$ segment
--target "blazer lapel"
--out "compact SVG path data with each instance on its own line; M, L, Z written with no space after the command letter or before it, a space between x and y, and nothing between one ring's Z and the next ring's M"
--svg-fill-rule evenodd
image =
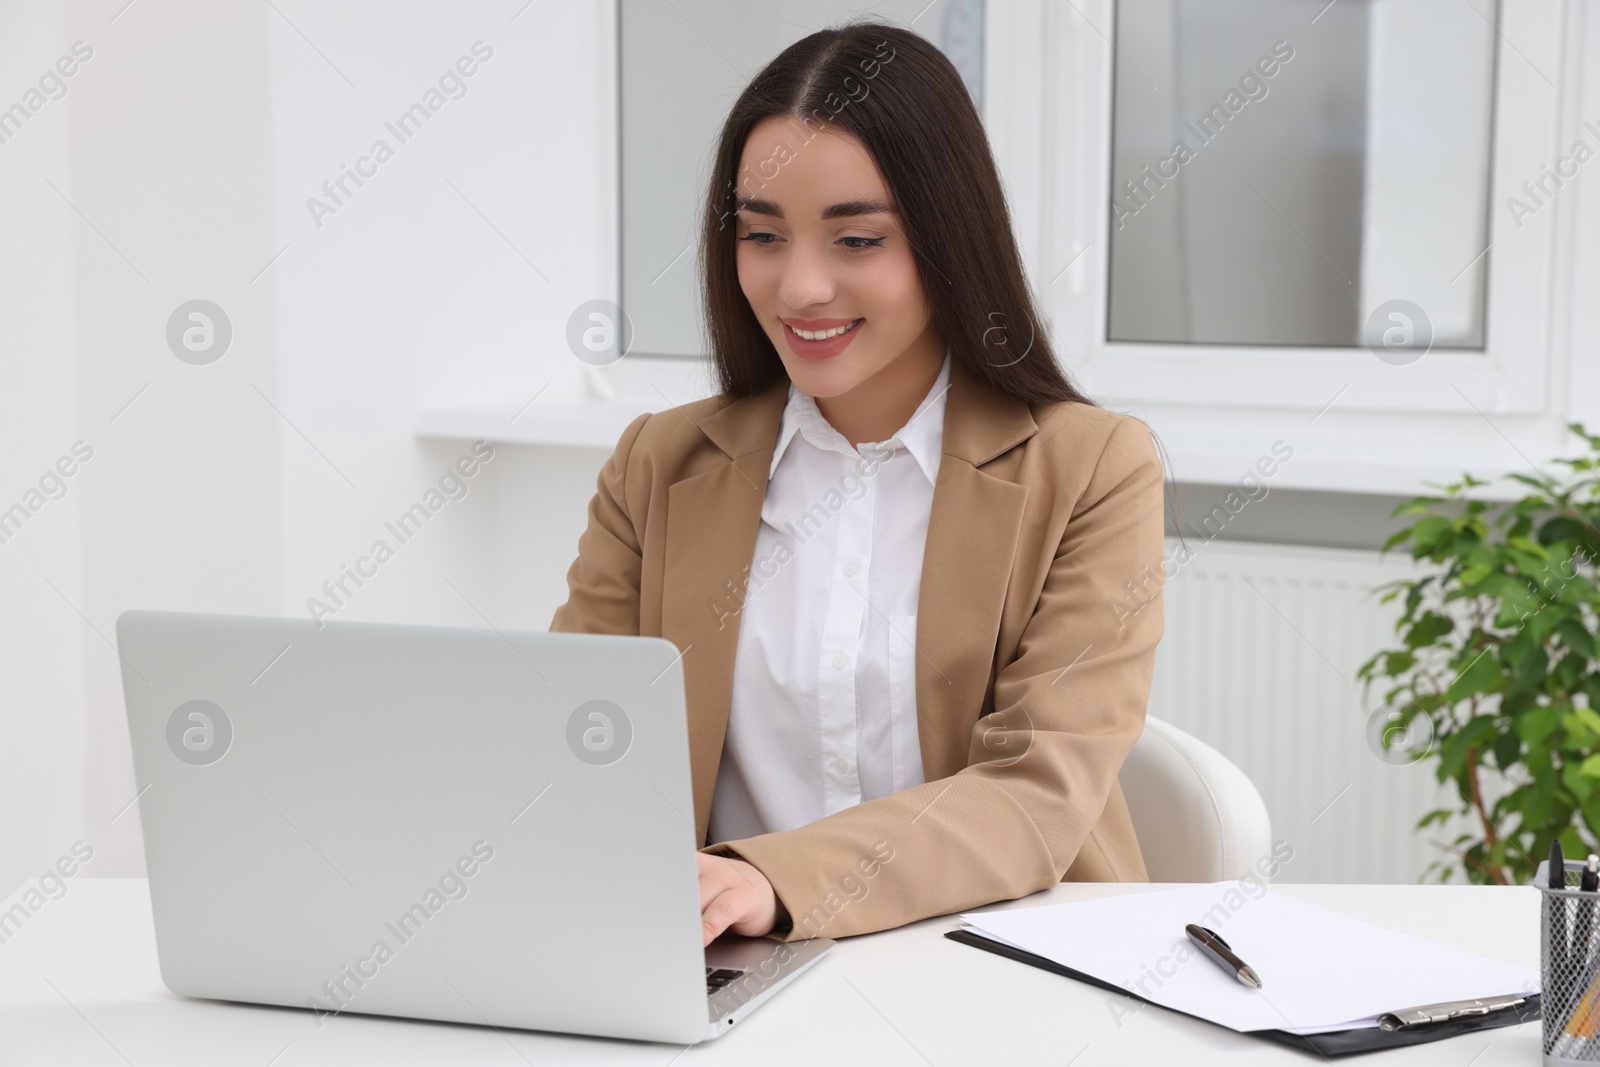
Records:
M1027 487L984 472L980 467L1038 432L1027 403L999 394L972 377L962 364L952 363L940 460L921 572L915 647L918 732L925 779L931 781L954 774L968 763L970 728L982 711L1027 497Z
M788 390L787 378L757 396L738 400L697 421L696 426L729 460L668 487L667 528L662 587L662 636L676 644L683 656L697 841L705 843L712 798L729 716L734 659L748 570L754 554L771 459Z
M966 764L969 730L983 703L1027 494L1026 488L977 469L1038 430L1026 404L991 391L953 360L946 404L941 461L935 489L922 568L916 639L916 683L920 745L927 780L948 776ZM745 585L755 548L771 459L789 387L785 379L758 396L737 400L695 423L728 461L674 483L668 488L667 529L662 588L662 634L683 651L697 840L704 842L730 708L732 677Z

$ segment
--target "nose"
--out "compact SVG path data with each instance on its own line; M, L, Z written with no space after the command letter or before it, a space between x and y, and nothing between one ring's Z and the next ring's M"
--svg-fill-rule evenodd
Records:
M784 306L799 311L808 308L826 305L833 301L836 288L826 252L817 250L811 241L795 241L785 259L778 294L780 303Z

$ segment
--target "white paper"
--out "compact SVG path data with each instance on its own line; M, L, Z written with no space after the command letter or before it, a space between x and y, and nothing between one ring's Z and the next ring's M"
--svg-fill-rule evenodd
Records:
M1302 1035L1361 1028L1374 1027L1378 1026L1378 1016L1373 1016L1336 1023L1301 1027L1281 1027L1286 1031ZM1025 951L1029 951L1023 946L1015 944L978 927L969 924L962 926L963 930L997 943Z
M1500 963L1335 913L1271 891L1258 883L1237 881L1131 893L1072 903L961 916L979 932L1123 988L1154 1003L1220 1023L1238 1031L1277 1029L1306 1033L1375 1025L1377 1016L1390 1011L1441 1001L1538 992L1538 971ZM1261 977L1262 989L1248 988L1205 956L1183 931L1190 922L1213 929Z

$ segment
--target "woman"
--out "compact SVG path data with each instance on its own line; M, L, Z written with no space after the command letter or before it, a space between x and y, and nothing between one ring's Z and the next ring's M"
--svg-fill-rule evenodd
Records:
M1163 471L1147 427L1094 405L1063 377L1032 307L999 181L979 118L953 66L921 36L881 23L859 22L806 36L763 68L733 106L718 144L700 248L706 310L721 395L632 421L603 469L553 630L662 635L683 651L705 941L724 931L789 939L858 934L1024 895L1064 880L1148 879L1116 775L1142 728L1162 619Z

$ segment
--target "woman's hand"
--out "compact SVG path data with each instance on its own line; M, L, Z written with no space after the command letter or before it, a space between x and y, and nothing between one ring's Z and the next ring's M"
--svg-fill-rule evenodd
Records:
M756 867L742 860L697 852L697 857L704 946L726 930L742 936L760 936L770 932L775 923L777 905L774 890L766 878Z

